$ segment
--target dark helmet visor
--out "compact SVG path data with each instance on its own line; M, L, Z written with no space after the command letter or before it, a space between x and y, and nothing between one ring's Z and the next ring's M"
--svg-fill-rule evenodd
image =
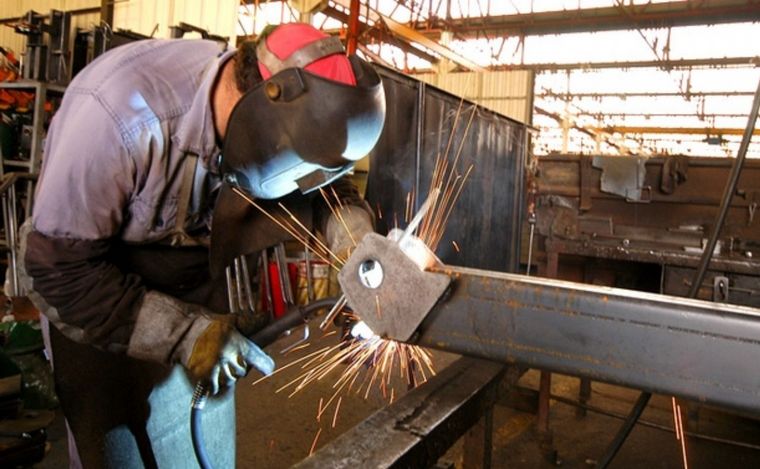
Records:
M327 184L350 169L355 162L368 154L379 139L385 118L385 100L382 83L376 71L367 63L352 55L350 59L358 85L351 86L326 79L298 68L286 69L266 80L244 95L232 111L226 132L221 169L226 181L246 191L256 198L272 199L281 197L297 189L305 193Z

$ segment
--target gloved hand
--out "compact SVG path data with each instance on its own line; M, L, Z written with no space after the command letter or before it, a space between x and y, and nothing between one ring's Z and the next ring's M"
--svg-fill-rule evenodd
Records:
M271 374L275 366L274 361L255 344L242 335L228 320L213 320L196 339L188 360L184 365L194 378L205 384L212 395L219 393L222 388L231 386L237 379L245 376L252 366L265 375Z
M329 248L342 260L347 260L355 248L354 242L359 243L367 233L374 231L372 216L363 207L347 205L338 211L343 219L342 223L335 215L331 215L327 222L325 233L325 237ZM330 269L329 278L329 296L335 296L339 295L339 286L337 280L337 273L334 269Z
M347 205L337 210L343 221L339 220L335 215L331 215L327 222L325 236L328 247L339 256L348 256L354 248L354 242L358 244L367 233L374 231L372 216L363 207Z

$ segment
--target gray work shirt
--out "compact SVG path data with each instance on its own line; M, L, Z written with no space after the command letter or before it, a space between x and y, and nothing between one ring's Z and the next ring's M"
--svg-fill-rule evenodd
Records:
M176 232L184 229L184 220L178 220L188 202L194 200L189 211L191 223L206 218L199 195L208 190L207 172L211 161L219 154L215 133L211 105L211 92L220 67L235 51L220 53L219 43L203 40L147 40L119 47L100 57L76 76L67 89L60 108L53 119L46 142L41 175L34 207L33 222L35 230L47 236L83 240L117 238L129 243L175 242ZM182 188L187 182L195 187L193 196ZM191 158L187 154L197 154L199 165Z

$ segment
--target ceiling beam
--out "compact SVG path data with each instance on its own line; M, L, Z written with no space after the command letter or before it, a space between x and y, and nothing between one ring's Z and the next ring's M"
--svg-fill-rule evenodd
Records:
M540 12L493 16L456 18L448 19L435 18L417 28L432 39L438 39L442 30L452 30L461 39L486 36L493 37L540 35L621 30L663 28L671 27L760 21L760 0L689 0L663 3L625 4L622 0L618 6Z
M607 127L592 127L592 129L609 133L632 134L692 134L712 136L719 135L743 135L745 129L737 128L715 128L707 127L703 128L691 127L666 127L644 126L609 126ZM755 129L752 135L760 135L760 129Z
M417 49L414 45L418 45L440 56L449 60L455 64L468 70L481 72L485 70L483 67L454 51L436 40L431 39L410 26L400 23L391 18L380 13L371 8L364 11L369 16L369 20L376 26L382 24L383 28L391 32L393 36ZM350 0L333 0L334 3L345 8L350 7Z
M522 64L507 64L489 67L489 70L527 70L555 72L573 70L620 69L643 68L660 68L664 69L685 68L702 68L736 66L760 67L760 57L755 57L735 57L713 58L657 60L635 61L593 62L569 63L544 63Z
M569 98L574 99L590 98L594 99L605 98L615 98L624 99L645 97L643 98L660 97L720 97L743 96L753 96L755 91L704 91L672 92L571 92L549 91L540 92L535 94L536 97L547 98L556 98L562 100Z
M389 32L380 28L372 27L368 25L360 19L359 22L359 37L365 36L382 43L386 43L397 47L403 51L414 55L433 64L438 63L439 59L435 55L430 54L406 41L400 39ZM349 18L349 14L338 9L332 6L328 6L320 12L344 24L348 24ZM365 45L368 42L364 41Z
M476 63L457 53L442 44L428 38L414 29L395 21L388 17L383 16L382 21L395 35L413 43L417 43L428 49L465 68L475 72L482 72L486 70Z

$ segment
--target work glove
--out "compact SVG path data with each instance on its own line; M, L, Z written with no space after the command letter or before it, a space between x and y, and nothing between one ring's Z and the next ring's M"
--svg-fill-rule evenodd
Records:
M260 348L239 332L238 315L226 314L214 314L204 307L196 304L183 302L169 295L155 291L148 291L144 296L137 312L133 330L126 351L128 355L134 358L170 365L178 363L184 366L195 380L202 382L216 395L222 387L231 385L236 379L245 376L251 366L265 374L271 373L275 364Z
M359 206L346 205L338 209L339 218L333 214L328 218L325 230L325 237L329 248L340 257L346 260L354 248L354 242L359 243L367 233L374 231L372 216L364 208Z
M374 232L373 218L363 207L350 205L346 205L338 211L343 221L333 214L328 220L325 235L328 246L337 256L345 261L349 258L355 248L354 242L358 244L367 233ZM351 337L349 333L356 320L349 315L338 314L333 321L334 325L341 329L341 338L345 341L350 341ZM329 270L329 296L340 296L340 288L337 277L337 272L334 268Z
M343 222L333 213L328 219L325 230L325 236L328 246L332 252L345 261L349 258L355 247L354 242L359 243L366 234L374 231L372 216L362 207L349 205L345 205L342 209L338 209L343 221ZM329 288L329 292L330 296L334 296L339 295L339 285L337 279L337 273L335 269L330 269Z
M274 361L255 344L244 336L235 328L230 320L218 319L212 321L195 340L187 362L183 364L189 372L195 379L204 384L212 395L218 394L223 389L230 386L239 378L246 376L251 367L266 375L271 374L275 366Z

